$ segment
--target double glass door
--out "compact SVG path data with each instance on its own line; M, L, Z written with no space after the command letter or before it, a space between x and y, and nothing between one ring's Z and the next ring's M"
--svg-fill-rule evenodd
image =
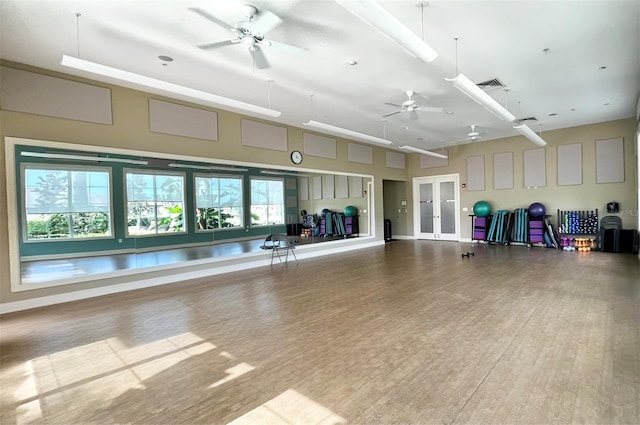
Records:
M451 175L414 178L413 182L414 202L414 232L417 239L451 240L459 241L459 188L458 184L459 176Z

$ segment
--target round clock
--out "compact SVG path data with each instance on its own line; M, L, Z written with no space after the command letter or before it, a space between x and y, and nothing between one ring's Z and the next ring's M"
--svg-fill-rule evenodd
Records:
M291 152L291 160L294 164L298 164L302 163L303 159L303 156L301 152L296 150Z

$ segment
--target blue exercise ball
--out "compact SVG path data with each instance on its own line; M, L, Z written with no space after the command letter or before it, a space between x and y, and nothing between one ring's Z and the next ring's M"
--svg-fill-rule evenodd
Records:
M544 218L546 214L546 209L545 207L542 203L536 202L530 205L528 209L528 213L530 217L535 218Z
M358 211L356 207L352 206L346 206L344 209L344 215L347 217L351 217L356 216Z
M473 209L474 214L479 217L486 217L490 215L491 211L491 205L486 201L479 201L474 204Z

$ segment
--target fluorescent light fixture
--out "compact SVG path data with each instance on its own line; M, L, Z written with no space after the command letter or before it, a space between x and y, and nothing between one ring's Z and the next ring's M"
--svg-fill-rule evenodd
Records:
M179 95L193 100L200 101L243 111L271 117L279 117L282 112L255 105L246 103L168 82L92 62L70 56L63 55L61 65L95 74L111 78L162 91L171 94Z
M456 77L451 79L445 78L445 80L453 83L455 87L491 112L499 118L506 121L511 122L515 120L515 116L489 95L474 83L467 77L461 73Z
M299 173L289 172L279 171L265 170L261 170L260 172L261 174L272 175L279 175L296 176L296 177L301 175Z
M441 154L434 152L422 149L407 145L403 145L398 148L414 152L432 156L435 157L443 159L448 159L448 155Z
M366 142L374 143L377 144L390 145L394 142L388 140L372 136L354 131L335 126L320 122L310 120L302 124L314 129L319 130L326 131L330 133L336 133L340 135Z
M396 18L388 12L374 0L334 0L341 6L397 43L414 56L425 62L431 62L437 58L438 53Z
M30 157L75 160L87 161L102 162L113 162L140 165L148 165L148 161L144 160L138 160L122 158L101 157L97 156L80 155L64 154L48 153L24 151L21 152L21 156Z
M249 170L246 168L241 168L233 166L204 165L198 165L175 163L169 163L168 166L174 168L184 168L204 170L210 171L215 170L226 171L230 171L245 172Z
M539 146L545 146L547 143L537 134L525 124L517 126L512 127L517 130L535 144Z

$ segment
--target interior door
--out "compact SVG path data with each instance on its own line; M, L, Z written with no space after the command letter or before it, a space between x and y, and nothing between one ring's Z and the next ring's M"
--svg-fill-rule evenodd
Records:
M459 240L460 227L458 174L449 175L414 178L413 184L414 198L414 221L414 229L415 237L419 239L448 240Z

